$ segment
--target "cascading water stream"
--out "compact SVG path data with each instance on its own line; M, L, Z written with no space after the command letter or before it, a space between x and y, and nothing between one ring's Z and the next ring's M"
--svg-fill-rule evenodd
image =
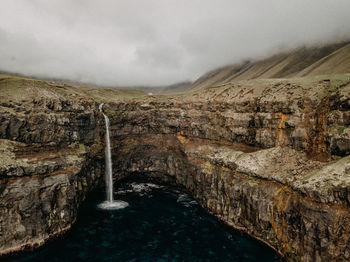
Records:
M103 104L100 104L99 109L102 113L104 117L105 121L106 133L106 138L105 157L105 169L106 189L106 194L107 202L111 202L110 203L114 201L113 196L113 187L112 170L111 151L110 147L110 143L109 124L109 118L103 113L102 108Z
M128 206L128 203L124 201L118 200L114 201L113 192L113 186L112 169L111 148L110 141L110 137L109 126L110 128L109 120L108 116L103 113L103 106L104 102L99 105L99 111L103 114L105 122L106 134L105 161L105 170L106 192L106 201L100 204L99 207L105 209L120 209L125 207Z

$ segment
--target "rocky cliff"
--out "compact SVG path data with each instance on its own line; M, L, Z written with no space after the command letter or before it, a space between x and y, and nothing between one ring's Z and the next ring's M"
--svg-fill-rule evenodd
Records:
M2 79L2 86L0 110L0 202L0 254L21 250L27 247L33 247L41 245L48 239L67 230L76 219L79 204L90 190L100 182L102 164L100 152L103 148L100 138L100 120L94 104L90 99L72 99L60 97L57 92L50 92L37 81L17 79ZM10 86L14 89L4 93L4 89Z
M29 84L23 80L19 86L24 93L24 97L12 96L11 101L3 99L0 106L1 167L0 190L0 250L2 254L41 244L47 239L68 229L75 219L79 205L88 191L97 186L102 180L103 119L97 110L98 102L105 101L105 113L110 117L113 153L114 177L116 181L125 177L142 176L156 181L179 185L192 194L204 208L224 222L265 242L290 261L350 261L350 133L350 87L348 74L329 78L320 77L285 80L264 80L242 81L175 96L142 96L135 98L128 95L128 100L118 92L99 90L80 91L74 88L74 97L71 89L67 87L42 86L35 82Z

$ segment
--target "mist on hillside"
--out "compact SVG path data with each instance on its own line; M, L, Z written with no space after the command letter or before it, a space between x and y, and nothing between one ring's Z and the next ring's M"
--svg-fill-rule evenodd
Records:
M189 80L193 81L208 70L248 59L260 59L276 53L303 45L319 45L350 39L350 0L325 0L321 2L317 0L308 0L282 1L278 0L262 1L258 0L242 1L220 0L215 2L208 0L151 0L147 1L83 0L57 0L53 1L35 0L5 0L1 2L3 11L0 20L0 70L39 77L67 79L107 86L161 86Z

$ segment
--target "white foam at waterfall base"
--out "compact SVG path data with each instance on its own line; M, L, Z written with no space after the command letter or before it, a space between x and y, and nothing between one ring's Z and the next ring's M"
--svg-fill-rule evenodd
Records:
M119 200L114 201L113 192L113 188L112 167L111 152L110 143L109 122L109 118L103 112L103 103L99 105L99 110L103 115L105 120L106 134L106 138L105 159L105 169L106 191L106 196L107 200L99 205L97 206L102 209L112 210L124 208L128 206L129 205L127 202Z
M98 208L106 210L115 210L122 209L130 205L126 202L121 200L116 200L112 202L106 201L105 201L98 205Z

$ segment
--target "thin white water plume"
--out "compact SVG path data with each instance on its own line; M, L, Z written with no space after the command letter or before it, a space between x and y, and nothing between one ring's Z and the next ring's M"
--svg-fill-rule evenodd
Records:
M106 133L105 138L106 136L105 158L105 170L106 192L106 201L100 204L99 207L103 209L119 209L124 208L129 205L128 204L128 203L120 200L114 201L113 192L113 188L112 167L111 151L110 134L110 125L108 116L103 113L103 107L104 103L99 104L99 111L103 114L105 122Z

